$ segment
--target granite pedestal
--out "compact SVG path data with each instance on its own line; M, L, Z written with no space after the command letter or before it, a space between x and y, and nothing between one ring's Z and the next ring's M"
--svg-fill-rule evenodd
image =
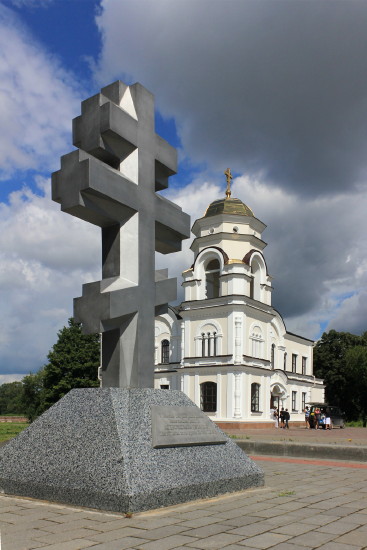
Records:
M71 391L16 438L0 450L0 490L5 493L118 512L137 512L263 485L263 472L247 455L198 409L186 395L178 391L143 389L102 388L98 389L76 389ZM191 416L193 425L184 435L188 420ZM199 428L196 442L194 423ZM187 410L186 421L182 420L182 413Z

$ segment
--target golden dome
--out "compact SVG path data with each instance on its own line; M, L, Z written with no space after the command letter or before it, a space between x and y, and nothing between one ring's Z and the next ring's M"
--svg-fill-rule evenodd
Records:
M239 199L235 198L222 198L224 199L217 200L211 203L208 207L203 217L208 217L220 214L227 214L249 216L254 217L252 210Z

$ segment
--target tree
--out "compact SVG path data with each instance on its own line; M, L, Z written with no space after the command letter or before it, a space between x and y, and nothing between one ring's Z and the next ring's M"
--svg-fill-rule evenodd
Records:
M355 417L362 419L363 425L365 428L367 424L367 346L356 346L348 350L346 356L346 360L349 377L349 394L353 396L353 403L355 407Z
M42 402L39 408L45 410L55 403L73 388L99 387L98 372L98 368L100 364L100 343L98 334L86 335L82 334L81 328L81 324L76 322L71 318L68 322L69 327L65 327L59 331L57 341L48 355L48 362L43 369L42 381L43 389Z
M43 383L44 369L42 369L34 374L31 373L22 379L23 388L22 399L24 411L30 422L31 422L45 410L44 401L44 392Z
M0 386L0 415L21 415L25 414L24 407L22 401L22 393L23 389L22 382L18 381L9 383L5 383Z
M350 368L350 361L356 348L361 347L367 350L367 332L360 336L345 332L338 332L331 329L328 333L324 333L314 348L314 374L319 377L324 379L325 385L325 398L328 403L339 406L346 414L348 420L355 420L359 419L362 410L362 406L360 402L361 396L356 390L357 379L356 368Z

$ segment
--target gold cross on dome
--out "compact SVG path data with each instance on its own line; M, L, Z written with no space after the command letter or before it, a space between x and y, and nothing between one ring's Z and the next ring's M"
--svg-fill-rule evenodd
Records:
M230 168L226 168L228 169L224 172L224 174L226 177L227 183L226 194L226 198L230 198L231 196L231 191L230 187L231 185L231 181L233 178Z

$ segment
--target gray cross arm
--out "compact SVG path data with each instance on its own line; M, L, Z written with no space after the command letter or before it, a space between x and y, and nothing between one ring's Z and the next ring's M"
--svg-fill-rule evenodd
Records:
M83 284L82 296L74 299L74 317L77 322L81 322L83 326L83 332L87 334L104 332L117 328L121 325L122 319L137 312L140 304L144 299L138 286L127 284L125 280L120 278L110 278L112 279ZM166 270L156 271L155 292L155 301L156 311L165 311L167 301L175 300L177 295L177 278L166 278Z
M114 168L118 169L120 165L139 145L138 124L143 118L145 127L149 127L152 134L151 141L152 148L151 153L155 159L155 190L159 191L168 187L168 178L177 172L177 151L162 138L154 133L154 120L149 119L154 110L154 98L152 94L138 83L129 87L118 81L102 89L102 93L96 95L82 102L82 114L73 120L73 142L75 146L89 153Z
M183 212L182 209L175 204L161 196L157 195L155 198L155 203L156 221L155 225L156 237L156 250L161 253L166 254L179 251L181 250L182 240L188 238L190 235L190 216Z
M119 223L127 219L138 210L138 190L136 184L123 177L118 171L111 168L83 151L78 150L61 157L61 169L52 174L52 196L53 200L60 203L62 210L100 227L106 227L114 223Z

